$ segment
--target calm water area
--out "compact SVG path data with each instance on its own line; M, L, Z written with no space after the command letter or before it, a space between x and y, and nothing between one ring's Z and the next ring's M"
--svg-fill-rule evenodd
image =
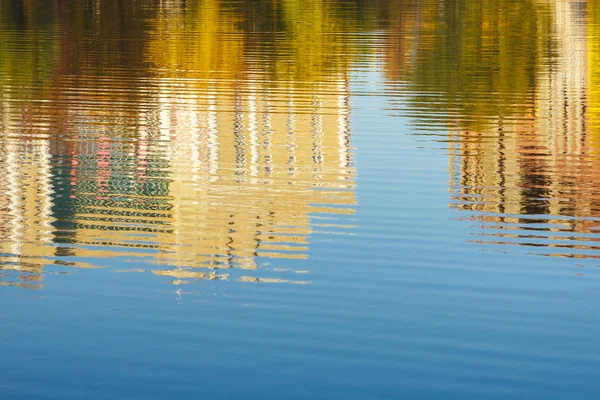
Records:
M600 399L600 0L79 0L0 0L0 399Z

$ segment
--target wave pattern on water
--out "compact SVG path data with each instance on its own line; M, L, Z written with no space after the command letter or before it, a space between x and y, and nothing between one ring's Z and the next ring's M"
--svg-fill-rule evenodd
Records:
M600 0L0 0L0 298L2 309L0 336L0 393L6 398L110 399L114 398L389 399L595 399L600 391L598 268L586 268L600 256L600 163Z
M329 216L352 214L356 201L353 193L354 170L350 137L348 93L343 80L331 85L316 87L311 94L312 109L296 112L294 92L272 94L269 90L242 83L247 88L229 97L215 95L216 89L194 90L188 97L179 97L170 84L158 84L153 109L136 115L139 120L134 127L109 108L92 112L74 109L68 119L81 122L69 128L68 140L12 139L23 134L11 121L16 113L5 112L3 153L5 171L2 181L6 213L3 222L5 232L3 269L39 274L37 267L52 260L123 257L164 266L257 269L256 257L285 258L306 258L312 217Z
M451 207L467 212L458 218L474 220L475 242L529 245L541 254L596 258L598 204L595 171L598 157L598 43L600 20L595 1L434 1L381 1L368 8L356 1L267 2L251 6L245 1L224 2L138 1L116 13L118 1L89 1L72 8L56 3L45 13L40 2L1 5L8 12L0 20L0 53L8 55L0 63L0 128L2 132L5 216L5 271L53 261L94 265L93 259L117 258L182 268L257 268L257 257L307 258L311 233L317 227L349 234L356 202L354 149L351 130L352 96L384 96L388 114L409 119L417 141L437 141L449 156ZM383 89L350 91L373 67L384 74Z
M541 45L531 56L536 65L531 95L514 109L487 119L485 128L473 129L457 123L448 135L451 178L451 206L470 212L476 233L481 236L476 243L531 246L533 253L545 255L595 259L599 257L600 182L595 171L600 163L600 148L597 136L600 119L596 114L594 55L596 50L593 39L588 37L586 30L596 28L595 16L587 12L586 2L546 2L542 16L553 22L548 24L548 42Z
M356 198L354 191L356 173L351 136L349 70L344 54L352 51L351 41L335 39L346 31L325 16L335 8L285 6L277 18L300 21L292 26L268 25L266 33L243 23L260 17L249 14L252 10L218 1L189 5L185 2L133 2L121 10L116 2L89 1L77 6L54 4L48 9L37 1L21 5L2 4L6 18L0 19L0 53L10 56L0 62L0 123L2 155L3 231L1 259L3 283L39 287L45 264L84 266L105 265L113 260L152 265L156 274L180 278L227 279L229 267L256 271L259 259L306 259L314 226L332 233L350 233ZM264 58L277 60L276 70L270 71ZM285 281L278 278L262 277L262 281ZM193 268L209 268L212 272L195 272ZM310 41L321 46L304 46ZM314 16L310 22L301 16Z
M409 119L416 141L429 143L436 142L438 151L448 154L450 206L462 211L458 219L472 221L473 242L480 245L499 244L508 252L515 245L529 246L534 254L597 259L600 239L597 220L600 216L599 187L596 171L600 162L600 117L598 105L600 15L597 1L550 1L542 0L519 2L492 0L479 2L464 1L409 3L394 24L390 25L380 44L386 55L384 69L387 79L384 89L391 114ZM402 49L400 54L391 50Z

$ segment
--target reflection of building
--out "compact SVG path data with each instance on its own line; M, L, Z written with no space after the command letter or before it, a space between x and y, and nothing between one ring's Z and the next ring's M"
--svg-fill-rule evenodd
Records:
M335 83L315 84L307 90L293 87L280 88L242 83L233 92L217 86L199 88L158 84L156 92L146 100L148 111L132 110L136 117L108 109L90 112L87 107L76 107L89 101L84 96L70 100L75 107L54 112L53 126L59 123L68 135L64 141L25 141L16 125L8 125L21 111L3 108L4 152L0 167L6 169L2 203L10 212L3 215L2 227L8 240L2 241L3 270L28 271L29 276L38 276L44 263L55 262L72 265L120 257L127 260L162 265L159 275L216 279L214 274L168 272L173 267L237 268L256 269L256 256L275 258L306 258L312 218L327 218L326 224L335 230L337 215L352 213L354 177L349 127L349 96L347 80L341 78ZM10 136L19 136L13 143Z
M0 126L4 132L13 134L0 137L0 235L2 239L0 243L0 283L32 288L40 287L41 275L44 264L49 262L48 257L53 255L52 202L52 189L51 185L49 144L47 140L17 138L19 121L11 120L11 107L7 102L1 105Z
M289 3L274 15L290 34L284 41L273 41L273 55L263 50L263 41L243 30L247 12L217 0L193 4L176 0L123 7L123 0L110 0L88 7L83 4L53 9L48 24L60 23L63 36L48 35L46 45L25 38L27 52L14 52L0 66L2 83L10 82L10 90L0 93L0 134L4 150L0 171L7 170L0 202L9 212L0 217L0 226L7 238L2 241L3 271L17 268L11 260L19 259L19 271L38 260L37 276L44 261L68 265L107 264L116 259L161 265L158 274L175 277L215 279L215 274L198 271L173 272L175 267L256 268L256 257L306 258L310 231L317 218L329 229L338 231L341 214L352 213L354 177L349 127L348 55L352 52L347 41L338 41L333 34L342 26L328 15L327 8L316 6L317 14ZM47 142L26 140L47 133ZM319 19L299 18L307 12ZM259 49L267 59L255 57ZM257 14L254 19L272 21Z
M297 94L291 89L281 92L249 85L227 96L216 97L212 88L201 95L173 100L173 92L166 86L163 97L170 100L161 103L158 117L160 134L166 146L171 181L169 188L173 230L170 239L174 242L170 251L158 255L164 263L180 265L240 266L255 269L255 256L285 257L306 257L309 214L324 212L332 214L352 212L348 207L354 204L353 175L349 145L349 109L347 84L342 79L338 86L324 85L306 94Z
M210 88L181 96L182 87L159 86L156 107L144 116L145 122L139 129L134 158L117 158L114 153L125 153L116 137L120 132L112 131L108 142L100 131L87 139L77 151L77 164L72 174L76 190L72 223L75 243L103 246L99 248L77 249L74 254L81 257L115 256L124 248L129 248L125 257L149 256L161 264L194 267L226 268L231 267L256 268L255 256L293 258L306 257L311 214L352 213L354 176L350 146L348 89L345 80L335 85L324 85L309 92L296 94L292 88L283 94L255 86L227 95L216 96L220 88Z
M544 147L549 156L545 161L545 167L554 175L546 185L550 199L548 203L548 212L557 215L591 216L591 206L594 200L590 198L589 185L595 184L588 173L591 166L589 156L591 148L587 125L587 92L588 88L587 73L588 64L585 16L586 2L579 1L557 2L555 9L556 44L560 57L553 59L549 67L540 78L537 109L538 113L538 128L545 139L540 145Z
M459 209L477 211L477 218L486 230L482 233L494 242L523 244L553 248L542 252L561 253L590 257L597 256L593 251L597 250L595 232L600 214L600 180L594 171L598 166L598 141L590 134L588 110L588 54L586 28L586 2L556 2L552 9L554 25L552 33L542 48L547 49L540 55L535 104L523 106L523 115L518 118L499 118L494 129L476 133L459 131L454 138L453 156L451 160L453 199L453 205ZM559 248L569 248L568 253Z

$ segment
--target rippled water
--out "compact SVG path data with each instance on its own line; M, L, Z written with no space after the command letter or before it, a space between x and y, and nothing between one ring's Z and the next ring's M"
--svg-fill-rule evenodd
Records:
M600 355L597 281L600 271L600 125L600 5L598 1L506 0L258 0L81 0L0 0L0 317L0 391L6 399L220 398L293 399L442 398L596 399L600 394Z

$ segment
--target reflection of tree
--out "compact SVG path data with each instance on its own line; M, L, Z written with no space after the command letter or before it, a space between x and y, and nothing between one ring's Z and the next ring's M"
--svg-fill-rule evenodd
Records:
M30 2L17 2L5 0L0 0L0 8L4 14L0 16L0 55L0 95L9 95L13 97L30 97L40 92L44 92L49 89L48 84L51 69L57 49L57 43L51 39L43 29L48 29L52 26L53 18L51 14L44 13L42 7L36 7Z
M588 0L586 10L588 21L587 28L587 32L590 37L595 39L588 41L589 66L588 71L589 75L588 94L588 102L589 128L594 145L594 149L600 149L600 41L596 39L600 36L600 2L597 0ZM594 150L595 155L600 153L600 150Z
M275 79L292 79L298 83L326 80L328 76L347 70L350 54L358 54L352 49L359 43L348 40L342 35L357 30L356 18L343 18L352 14L336 12L337 3L320 0L299 1L293 0L246 2L239 8L218 0L206 0L195 5L173 4L167 3L150 26L148 46L151 60L160 71L177 71L180 75L203 79L212 78L231 78L223 74L240 74L255 68Z
M413 99L415 107L423 108L433 113L460 119L464 128L476 128L500 116L521 115L520 105L533 103L538 55L544 44L549 15L543 11L544 6L529 1L487 0L473 2L467 1L445 0L433 3L427 2L419 6L419 28L414 60L408 80L414 91L425 94Z

